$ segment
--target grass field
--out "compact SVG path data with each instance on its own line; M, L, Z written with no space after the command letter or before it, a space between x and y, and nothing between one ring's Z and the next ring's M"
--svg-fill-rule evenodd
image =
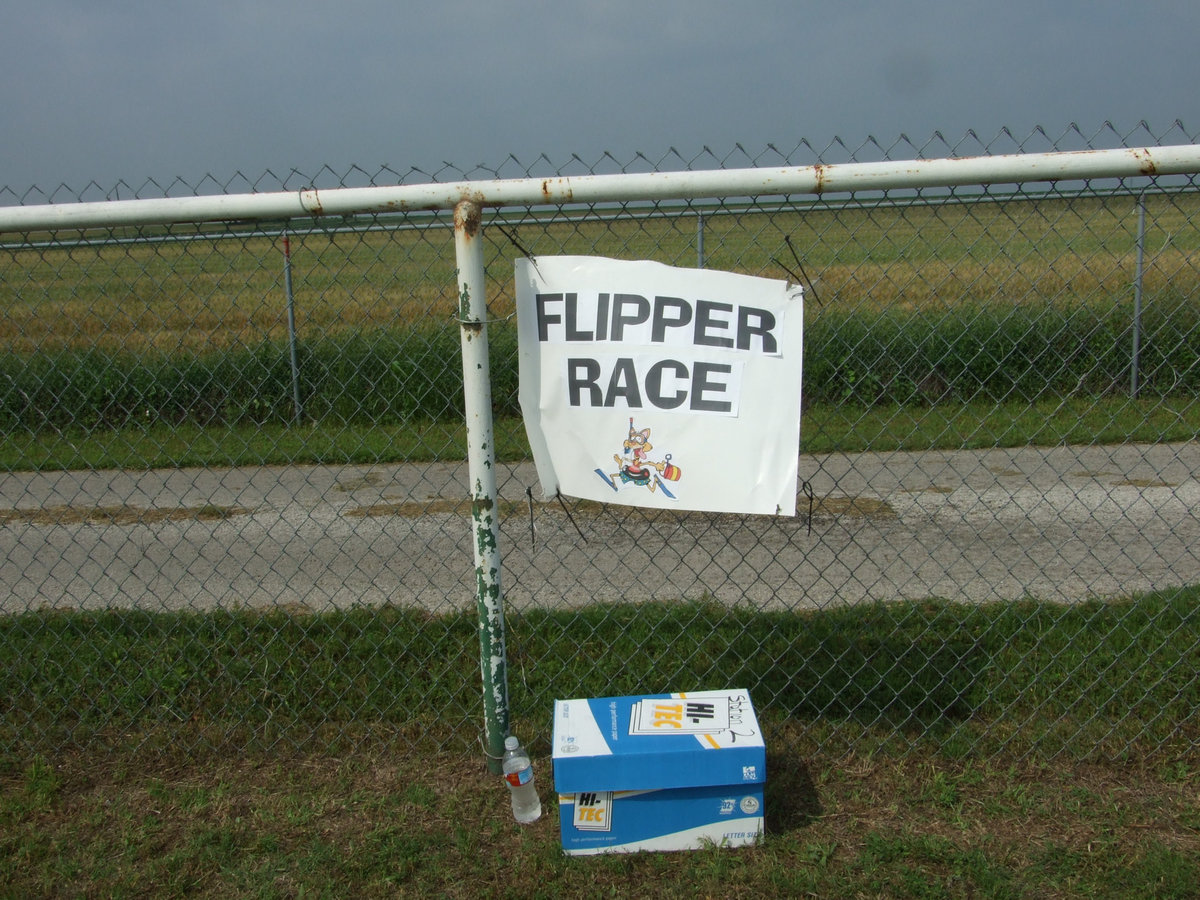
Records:
M783 279L800 264L813 280L806 307L810 319L828 312L949 309L966 303L1005 307L1024 304L1105 305L1130 300L1136 265L1134 197L1021 200L977 204L847 207L819 204L706 214L706 266ZM17 354L73 348L194 353L286 339L282 244L278 233L240 232L198 240L179 228L174 241L150 234L151 242L8 249L0 295L0 345ZM455 265L450 221L442 217L422 227L343 232L317 226L290 236L298 334L302 337L426 325L450 320L456 308ZM656 259L674 265L696 265L694 214L639 218L635 207L624 219L552 221L532 217L510 226L528 252ZM1194 255L1200 248L1200 199L1184 194L1149 198L1145 290L1150 297L1196 279ZM489 307L497 318L513 313L512 262L521 252L496 229L488 232ZM785 242L796 248L803 262L797 263Z
M665 896L1195 898L1200 880L1200 624L1195 587L1111 603L958 607L936 601L774 615L701 603L609 607L512 617L509 623L513 728L533 746L546 816L529 829L512 823L505 792L475 746L480 685L474 616L430 617L391 608L308 615L286 610L200 614L26 612L0 623L0 897L57 896ZM0 289L0 471L462 459L452 237L444 217L430 229L293 232L292 250L306 417L292 423L280 238L262 231L162 240L3 248ZM1126 392L1136 218L1131 195L936 205L805 205L801 210L706 213L707 266L785 278L796 246L809 281L803 453L1196 439L1200 380L1197 197L1178 195L1148 198L1145 394ZM568 860L559 853L547 733L552 699L706 684L716 670L750 689L768 727L767 838L755 849ZM510 224L530 252L596 254L695 265L695 215ZM487 229L497 374L497 456L529 458L515 404L511 279L515 245ZM604 648L595 665L579 666L577 634Z
M465 426L455 422L419 420L387 425L347 423L336 428L319 425L248 424L219 428L183 424L95 431L83 429L44 433L16 432L0 443L0 470L133 469L166 466L251 466L285 464L366 464L394 459L415 462L465 458ZM1193 440L1200 431L1200 413L1195 399L1185 396L1134 400L1118 397L1095 399L1083 397L1002 403L970 403L931 407L846 405L810 407L802 418L801 449L802 453L858 452L876 449L911 451L941 448L975 449L1002 446L1172 441ZM496 458L509 462L531 458L523 421L507 415L494 421Z
M532 746L546 815L530 828L512 822L504 789L468 736L478 726L416 714L418 708L469 708L479 689L471 616L435 620L388 609L302 617L283 612L177 616L142 613L30 614L1 622L7 682L30 686L9 696L0 771L0 892L7 896L329 896L578 897L598 895L1191 898L1200 879L1200 682L1188 665L1200 638L1195 589L1069 608L1036 604L965 608L929 603L799 614L764 614L697 604L632 606L520 617L512 622L514 730ZM624 692L648 683L695 683L715 664L752 689L768 735L767 836L757 848L572 860L559 853L548 731L552 698ZM581 630L609 643L595 666L581 667L561 649L561 634ZM62 729L70 749L51 755L16 750L33 725ZM112 702L81 719L74 702L81 695L109 696ZM674 653L647 657L647 640L673 634ZM213 668L187 674L184 659L212 659Z
M421 227L363 230L312 229L292 236L298 369L291 370L279 235L253 231L225 235L143 234L141 240L11 248L0 289L0 418L10 468L44 458L46 447L86 446L81 463L102 457L96 444L126 444L146 451L109 462L124 466L199 464L246 457L258 430L268 428L279 444L251 462L285 462L298 443L303 460L363 459L381 444L365 433L421 436L391 444L418 454L374 456L382 462L460 452L455 438L425 440L426 431L453 431L462 405L452 241L443 221ZM863 409L864 430L889 441L872 449L917 448L929 434L893 435L871 424L876 407L912 410L927 421L1020 416L1024 407L1062 407L1045 431L1047 440L1059 440L1084 396L1140 435L1147 431L1121 398L1130 384L1132 292L1135 264L1132 196L1104 196L960 204L830 205L707 213L708 265L780 278L798 264L812 280L806 307L805 395L812 420L831 422ZM1200 327L1194 257L1200 246L1193 195L1149 197L1139 388L1184 422L1194 418L1186 402L1200 391L1200 349L1186 337ZM559 221L534 218L506 226L530 252L645 256L683 265L694 264L694 216L629 209L619 218ZM489 233L494 389L497 417L518 417L511 265L519 250L494 228ZM813 448L851 448L836 427L816 434ZM296 423L295 391L301 393L302 420ZM973 435L998 431L974 424Z
M1200 881L1200 821L1195 760L1124 764L975 763L916 753L900 759L863 754L833 759L782 739L768 755L767 838L756 848L572 859L559 853L555 798L548 785L550 765L544 754L534 760L545 815L530 827L513 823L504 787L471 754L401 753L376 743L353 754L295 753L148 761L132 755L102 766L80 756L39 763L3 780L0 815L0 895L139 897L429 897L593 898L598 896L713 897L1064 898L1191 900Z
M769 715L855 730L923 734L943 752L984 759L1007 753L1122 758L1134 745L1160 753L1188 751L1200 733L1200 673L1188 665L1200 645L1200 623L1194 610L1200 587L1111 602L1090 602L1064 607L1036 602L964 606L935 601L837 607L811 613L769 613L712 602L630 604L510 615L506 631L514 720L539 720L557 697L638 693L646 684L693 685L720 678L754 691L756 706ZM439 734L474 733L467 711L479 707L480 686L476 611L445 616L385 606L311 615L281 610L175 614L133 610L32 612L0 619L0 662L13 691L4 701L0 737L10 750L27 746L121 747L133 736L152 745L186 723L203 723L197 744L264 746L320 739L360 721L388 733L431 724L428 712L436 710ZM468 750L473 737L438 738ZM580 641L588 645L589 665L579 665Z

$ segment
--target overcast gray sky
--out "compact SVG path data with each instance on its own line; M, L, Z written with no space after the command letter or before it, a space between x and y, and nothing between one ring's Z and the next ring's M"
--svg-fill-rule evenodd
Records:
M1180 119L1191 134L1200 128L1200 3L1195 0L933 0L911 3L784 0L556 0L398 2L394 0L191 0L0 0L0 184L13 188L127 184L243 173L363 169L497 165L507 157L597 160L605 150L624 160L638 150L657 160L673 146L689 157L707 146L721 156L738 142L752 152L772 143L786 152L805 139L820 149L837 135L853 146L872 134L885 144L903 133L919 143L938 130L952 140L972 129L986 139L1006 126L1019 136L1039 125L1056 135L1075 122L1088 135L1110 120L1122 131L1145 119L1158 134Z

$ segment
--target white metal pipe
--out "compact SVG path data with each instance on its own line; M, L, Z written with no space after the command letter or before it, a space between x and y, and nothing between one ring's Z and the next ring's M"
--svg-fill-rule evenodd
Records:
M1162 147L1065 152L791 167L553 177L269 193L0 207L0 233L230 220L283 220L297 217L451 209L464 200L483 206L520 206L648 200L835 193L844 192L1180 174L1200 173L1200 144Z
M464 200L454 208L454 226L467 445L470 488L483 698L486 753L490 770L498 775L509 725L506 649L499 541L498 493L495 470L494 434L487 322L486 288L481 206Z
M1145 235L1146 229L1146 208L1144 193L1138 196L1138 221L1136 243L1136 263L1131 358L1131 396L1136 399L1139 395L1141 322L1142 316Z

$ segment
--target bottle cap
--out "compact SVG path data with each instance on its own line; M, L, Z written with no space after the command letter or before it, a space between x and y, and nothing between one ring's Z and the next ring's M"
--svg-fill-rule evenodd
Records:
M515 736L511 735L505 738L505 750L511 750L516 749L519 745L519 739Z

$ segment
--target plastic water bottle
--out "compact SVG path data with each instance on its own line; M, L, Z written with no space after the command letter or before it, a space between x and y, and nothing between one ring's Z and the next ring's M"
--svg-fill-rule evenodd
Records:
M537 820L541 814L541 803L535 787L532 764L528 754L521 746L516 736L508 736L505 741L505 751L502 761L502 770L511 795L512 810L516 821L522 824L528 824Z

